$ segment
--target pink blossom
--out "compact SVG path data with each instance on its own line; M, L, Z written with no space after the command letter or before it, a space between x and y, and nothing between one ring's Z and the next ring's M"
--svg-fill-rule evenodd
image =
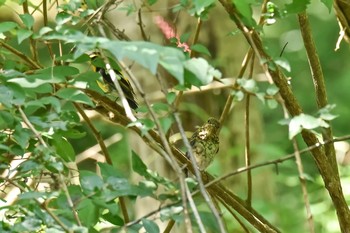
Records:
M160 29L164 35L166 39L176 38L177 42L176 41L177 47L184 49L184 52L189 52L191 51L188 44L184 42L180 42L180 38L178 34L177 34L172 26L167 22L165 20L162 16L156 16L154 19L154 20L156 24Z

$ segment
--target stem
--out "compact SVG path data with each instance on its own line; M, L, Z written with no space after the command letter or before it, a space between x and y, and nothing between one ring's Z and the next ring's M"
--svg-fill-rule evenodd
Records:
M245 112L245 163L246 167L249 167L251 164L250 144L249 125L249 109L250 97L249 93L246 97L246 101L245 106L246 107ZM247 173L247 190L248 188L247 195L247 199L246 199L248 207L249 206L251 206L252 200L252 179L251 170L248 170Z
M31 59L26 55L0 40L0 46L3 47L11 52L15 55L19 57L28 64L31 68L32 69L40 69L41 67L40 65Z
M250 130L249 132L250 126L250 122L249 120L250 116L250 112L249 108L250 104L250 95L248 94L246 95L245 112L245 159L246 167L250 166L251 164L250 142ZM247 195L247 202L248 206L251 206L252 200L252 177L251 170L247 170L247 190L248 188ZM248 78L251 79L253 75L254 65L254 57L255 59L254 53L250 61L250 69L249 73Z
M308 194L307 190L305 177L304 175L304 171L300 155L296 139L293 139L293 145L295 153L295 158L298 170L299 176L300 181L306 210L308 223L310 233L314 233L315 232L314 227L313 219L309 201Z
M28 127L34 134L35 136L39 141L45 148L48 148L48 146L44 140L41 135L34 127L29 120L24 112L21 108L22 107L18 107L18 109L22 118L24 122Z
M323 73L319 58L315 44L313 39L310 25L307 14L303 12L298 14L299 24L304 44L307 54L312 75L313 82L316 94L316 100L318 108L320 109L328 105L327 95L326 90ZM339 176L334 145L333 144L329 144L325 146L325 152L330 163L334 170L335 174ZM323 139L328 140L333 138L332 129L330 127L325 129L325 131L323 134Z
M102 152L105 157L107 163L111 165L112 165L112 160L107 148L101 135L99 132L92 123L90 119L85 113L81 107L76 103L74 103L75 108L77 109L79 113L86 123L90 129L91 129L94 136L100 147Z
M219 123L220 121L220 128L226 120L227 117L230 111L233 101L233 95L229 95L227 99L225 104L224 109L220 117ZM253 53L252 49L249 49L249 50L245 56L245 57L242 63L241 68L237 77L237 79L238 79L242 78L245 72L250 60L252 57ZM235 83L233 86L234 89L235 85Z
M195 35L192 42L192 45L196 44L198 40L199 34L201 28L202 22L200 18L198 18L197 23L196 29L195 31ZM177 96L174 102L174 108L177 109L180 103L181 99L183 95L183 91L180 91ZM194 57L195 53L192 49L190 52L190 58Z
M168 223L168 224L166 228L163 232L164 233L170 233L170 232L173 227L175 223L175 222L172 218Z

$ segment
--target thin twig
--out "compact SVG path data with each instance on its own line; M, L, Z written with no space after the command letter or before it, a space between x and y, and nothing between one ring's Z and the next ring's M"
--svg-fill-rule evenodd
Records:
M243 167L239 168L235 171L231 172L227 174L217 178L207 183L205 186L206 187L210 186L221 181L230 177L253 169L270 165L278 165L278 164L283 162L294 158L296 153L292 153L284 156L278 159L265 162L249 166L250 167ZM321 143L321 142L308 147L304 149L299 151L299 154L303 154L307 152L309 152L326 144L335 142L342 141L350 140L350 135L340 137L336 138Z
M105 158L108 164L112 165L112 161L106 145L105 144L103 139L100 133L95 127L92 123L89 117L88 117L78 103L74 103L75 108L77 109L79 113L86 123L91 130L98 143Z
M142 37L144 41L149 41L149 39L146 34L144 30L144 27L142 19L141 7L138 11L138 17L139 21L138 24L140 28L141 34Z
M303 197L305 205L307 217L308 224L310 231L310 233L314 233L314 225L308 195L304 173L304 171L301 158L300 153L298 146L297 141L294 137L292 141L294 149L295 159L297 166L301 187L303 193ZM285 119L289 119L289 115L286 107L283 101L281 101L281 103Z
M310 232L310 233L314 233L315 232L314 227L313 219L309 201L308 194L307 190L305 177L304 175L304 171L300 155L296 139L294 137L293 141L293 145L295 153L295 158L298 170L303 196L304 201L307 215L308 224Z
M219 122L220 122L220 126L221 128L224 122L225 122L230 111L232 107L233 99L233 95L230 94L227 99L225 104L223 112L221 114ZM253 53L252 49L248 49L250 50L247 52L243 61L238 75L237 78L238 79L242 78L248 65ZM232 88L236 87L237 84L233 84L235 85L232 85Z
M167 225L167 226L163 232L164 233L170 233L175 223L175 222L172 218Z
M40 65L30 58L25 54L7 44L0 40L0 45L20 58L25 62L32 68L30 69L38 69L43 68Z
M76 210L75 209L73 202L68 190L67 186L61 173L58 174L60 183L63 190L65 194L67 199L68 205L72 210L73 215L76 221L79 226L82 226L79 216Z
M313 39L310 24L306 13L305 11L299 14L298 13L299 24L304 44L307 54L312 75L313 82L316 94L316 100L318 108L320 109L328 105L327 94L325 84L324 77L321 65L317 51L315 43ZM335 150L333 143L325 146L325 152L330 163L333 168L335 175L339 176ZM333 138L332 128L328 126L322 134L323 140L327 140Z
M192 42L192 45L196 44L198 40L200 29L201 29L202 21L199 16L197 22L197 23L195 31L195 35ZM180 91L177 96L174 102L174 108L177 109L179 105L183 95L183 91ZM192 58L195 54L195 53L192 49L190 52L190 58Z
M244 232L249 233L249 230L247 226L245 226L244 222L241 221L237 215L233 212L231 207L226 204L228 203L222 202L221 202L230 213L232 217L233 216L244 231Z
M245 110L245 164L248 168L251 164L250 142L250 107L250 95L248 94L246 95ZM251 206L252 202L252 177L251 170L247 170L247 197L246 201L248 206ZM251 64L249 73L248 78L251 79L253 74L254 66L254 54L251 59L250 64Z
M44 140L41 135L35 128L31 123L24 112L23 111L19 105L17 108L24 122L28 127L34 134L37 139L39 140L40 144L41 144L46 148L48 148L48 146Z
M42 5L43 3L43 20L44 26L47 26L48 25L48 21L47 6L47 0L43 0Z
M203 182L201 178L201 175L197 166L197 164L195 158L193 154L192 149L183 129L181 121L177 113L174 113L174 117L183 141L187 151L188 151L189 157L192 164L194 164L193 169L194 169L194 173L196 177L197 178L201 193L205 200L206 202L207 200L207 193L205 189L203 187ZM204 226L200 217L198 213L196 213L195 217L200 230L200 232L206 232ZM208 201L207 204L209 204Z

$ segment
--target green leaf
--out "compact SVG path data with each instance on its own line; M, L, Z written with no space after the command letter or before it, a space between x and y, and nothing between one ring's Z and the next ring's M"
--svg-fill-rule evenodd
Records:
M144 218L140 221L142 221L143 226L146 231L146 232L153 233L159 233L160 231L158 225L156 223L145 218Z
M166 48L160 52L160 59L159 64L172 75L173 75L175 79L179 82L180 86L184 84L184 69L183 62L185 61L185 57L183 53L179 50L174 48Z
M194 74L197 80L198 82L199 80L199 85L194 81L190 81L191 84L198 86L206 85L212 82L214 77L214 76L219 75L221 78L221 73L216 70L211 66L208 63L205 59L201 58L193 58L189 60L187 60L184 64L185 68L193 74Z
M11 232L37 232L41 229L42 223L43 222L39 219L32 217L28 217L23 220L25 221L20 222L14 226L11 230L13 231Z
M148 176L147 167L140 158L133 150L132 152L132 169L137 173L142 176Z
M23 128L19 125L18 124L12 136L14 141L20 146L21 146L22 149L26 149L28 145L30 139L32 135L32 134L29 129L25 129Z
M257 26L256 25L256 23L252 16L253 14L251 6L251 4L255 2L252 0L243 0L245 1L239 0L232 0L239 13L242 17L243 22L246 26L251 27Z
M124 178L124 176L121 171L116 169L116 168L111 165L104 163L100 163L99 161L98 165L100 169L101 173L101 175L105 181L108 177L114 176L115 177L121 178Z
M86 171L82 170L81 172L80 170L80 183L83 190L88 194L90 194L96 191L98 191L102 189L103 187L103 182L101 178L101 177L90 171Z
M75 153L73 148L71 144L64 138L60 135L54 135L53 138L52 143L56 150L56 152L64 161L69 162L75 161Z
M39 31L38 35L41 36L42 36L48 33L53 31L53 29L49 27L43 27L39 29Z
M99 214L100 208L97 207L93 202L93 201L87 198L83 198L79 203L76 209L77 209L78 214L79 218L81 221L82 225L83 225L90 228L91 227L93 227L99 220Z
M113 213L109 212L105 214L101 217L105 220L115 225L120 226L124 225L124 221L123 220L120 216L116 214L111 214ZM115 206L116 209L119 206Z
M71 21L72 19L72 15L67 13L63 11L59 13L56 16L55 20L58 25L62 25L67 23Z
M90 106L94 106L93 102L92 101L83 91L73 88L62 88L55 94L59 97L63 99L75 102L86 104Z
M244 93L243 92L239 90L240 91L233 90L231 93L232 96L233 94L233 100L237 102L242 101L244 97Z
M0 130L11 128L14 128L15 118L15 116L12 116L14 115L6 111L1 110L0 113Z
M173 118L171 116L169 117L165 117L159 118L160 124L162 129L164 133L167 133L171 126L172 126L173 122Z
M286 59L280 58L274 60L277 65L278 65L288 72L291 72L291 68L289 63Z
M337 117L339 116L337 115L335 115L330 112L332 110L335 108L335 105L328 105L324 107L318 111L319 117L324 120L330 121L336 118Z
M150 6L156 3L158 0L147 0L147 1Z
M20 14L19 16L21 19L23 23L26 27L28 29L32 28L34 24L34 19L32 15L26 13L24 14Z
M44 198L47 197L47 193L43 192L30 191L26 191L28 192L21 193L18 197L19 200L30 199Z
M116 191L115 194L117 196L126 196L128 195L137 196L141 195L142 191L137 186L130 184L130 183L127 179L123 178L112 177L108 177L106 181L112 190Z
M214 2L215 4L215 0L193 0L193 4L194 6L191 12L193 12L196 16L200 16L205 12L208 7L210 7Z
M256 97L264 104L265 104L265 93L259 92L260 93L256 93Z
M171 104L175 101L176 97L176 93L172 92L170 92L166 95L167 103L170 104Z
M25 105L27 112L28 110L28 108L33 110L32 111L32 112L37 110L39 108L44 108L46 104L47 105L51 105L57 113L61 111L61 104L59 100L56 97L52 96L44 96L44 97L30 101L28 101Z
M122 60L123 58L127 58L132 60L138 63L151 71L152 75L156 73L158 62L159 64L159 51L161 50L161 46L148 42L138 41L140 42L135 42L113 41L109 41L100 45L100 47L109 51L110 51L117 60Z
M165 103L157 102L159 103L156 103L152 104L152 107L156 113L168 112L170 109L169 105Z
M252 93L256 93L258 91L258 87L255 80L251 79L238 79L237 82L241 87L247 91Z
M20 44L26 39L30 37L33 33L31 30L23 29L21 29L21 28L17 30L17 38L18 44Z
M50 67L45 69L39 70L34 74L32 75L21 77L16 77L8 80L8 82L16 83L20 85L21 87L26 88L37 88L42 85L44 84L48 84L66 82L66 77L69 76L74 75L79 73L79 70L77 68L68 66L57 66L53 67Z
M329 11L329 14L331 12L333 4L333 0L321 0L322 3L326 6Z
M310 4L310 0L293 0L293 2L285 5L285 9L288 14L296 14L306 10L308 5Z
M278 93L279 89L275 84L271 84L267 89L266 91L267 95L273 96Z
M191 35L190 33L185 33L181 35L180 38L180 42L183 43L187 42L189 39Z
M120 156L111 156L112 164L115 168L121 167L120 166L121 163L125 163L126 159L126 158L130 158L131 149L130 148L130 143L128 139L128 132L124 127L116 126L116 131L117 129L120 136L121 136L119 140L113 145L113 153Z
M28 171L32 171L32 172L36 170L42 169L42 165L35 162L31 160L28 160L24 162L20 164L20 165L18 170L22 173L24 173Z
M267 99L266 102L267 106L271 109L275 109L278 105L278 102L274 99Z
M308 115L302 113L302 114L299 115L292 118L289 124L289 139L291 139L294 137L304 129L310 129L308 130L314 129L320 127L328 128L329 126L325 121L319 118L316 118L312 116Z
M211 56L211 54L209 50L204 45L200 44L195 44L191 46L191 50L195 51L199 53L205 54L206 55Z
M158 64L160 64L181 83L183 83L183 66L182 62L185 61L185 55L179 50L175 48L165 47L155 44L148 42L138 41L134 42L116 41L110 41L103 43L101 43L100 47L107 50L111 52L116 59L119 60L126 58L130 59L149 69L152 74L156 73Z
M10 84L12 83L7 83L6 86L1 85L0 88L0 103L9 108L13 107L11 106L14 105L23 105L25 101L25 94L22 88L21 89L18 85Z
M17 27L18 26L17 23L8 21L0 23L0 33L6 32L11 30Z
M163 221L174 218L175 216L180 214L183 211L183 207L181 206L171 206L173 207L166 208L162 208L160 211L160 219Z
M214 216L211 212L199 211L200 216L203 222L205 222L205 226L211 231L209 232L219 232L220 230L216 220Z

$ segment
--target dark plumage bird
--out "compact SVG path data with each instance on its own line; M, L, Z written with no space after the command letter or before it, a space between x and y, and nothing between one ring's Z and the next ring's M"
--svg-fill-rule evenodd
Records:
M103 79L104 83L103 85L101 82L98 83L101 89L106 92L116 92L116 88L115 85L112 80L111 77L105 69L104 64L101 64L101 60L100 62L96 61L99 59L102 60L95 54L91 54L93 55L90 55L92 62L93 67L95 71L96 72L100 73ZM130 83L127 78L123 76L123 75L119 70L115 69L113 69L115 73L119 76L118 81L124 94L126 99L127 99L128 103L132 109L137 109L138 105L135 99L135 94L133 89Z
M196 160L199 170L203 171L208 167L213 160L215 156L219 150L219 134L220 124L218 120L214 118L209 118L207 122L196 130L193 134L190 139L190 144L192 148L193 154ZM188 152L186 157L189 157Z

